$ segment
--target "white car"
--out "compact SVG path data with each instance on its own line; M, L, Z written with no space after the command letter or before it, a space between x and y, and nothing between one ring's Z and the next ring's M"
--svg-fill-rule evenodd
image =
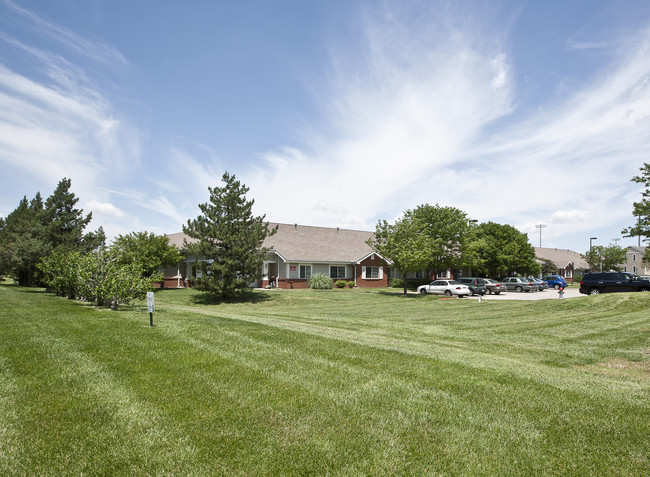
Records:
M450 296L454 295L460 297L470 295L471 291L469 287L454 280L440 279L442 280L436 280L429 284L418 287L417 291L422 294L436 294Z

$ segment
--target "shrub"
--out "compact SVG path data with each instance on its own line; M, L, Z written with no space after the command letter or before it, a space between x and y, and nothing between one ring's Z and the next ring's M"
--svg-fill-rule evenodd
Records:
M349 288L354 288L355 286L355 282L353 281L349 281L347 284Z
M333 289L333 284L331 278L324 274L314 274L308 282L309 288L314 289Z
M395 278L391 280L391 286L394 288L403 288L404 284L404 282L402 278Z
M348 283L344 280L338 280L335 282L335 286L338 288L345 288L347 284Z

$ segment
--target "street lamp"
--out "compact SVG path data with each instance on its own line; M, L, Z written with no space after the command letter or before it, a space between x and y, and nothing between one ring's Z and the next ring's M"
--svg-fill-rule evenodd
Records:
M589 253L590 260L593 260L592 253L592 244L593 240L597 240L597 237L592 237L588 240L590 240L590 244ZM591 263L590 266L591 268Z
M538 224L534 226L537 228L539 228L540 234L540 249L542 246L542 229L546 227L546 225L544 224Z

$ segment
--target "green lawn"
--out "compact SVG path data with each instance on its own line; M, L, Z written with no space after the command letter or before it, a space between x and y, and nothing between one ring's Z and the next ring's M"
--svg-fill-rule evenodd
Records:
M545 301L447 300L429 296L402 297L399 290L258 291L251 302L213 303L191 289L156 292L155 327L151 328L145 304L113 312L11 285L0 285L0 475L463 475L650 475L650 293L618 294Z

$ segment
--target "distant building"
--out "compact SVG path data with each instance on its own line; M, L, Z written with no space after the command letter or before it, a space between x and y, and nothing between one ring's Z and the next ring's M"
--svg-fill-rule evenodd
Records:
M536 256L540 265L547 260L555 264L557 270L554 274L560 275L568 282L573 282L574 276L579 275L583 275L590 267L586 260L582 258L581 254L567 249L534 247Z
M626 250L626 262L620 265L623 267L623 271L630 272L640 275L650 275L650 267L642 262L647 247L643 246L628 246Z

